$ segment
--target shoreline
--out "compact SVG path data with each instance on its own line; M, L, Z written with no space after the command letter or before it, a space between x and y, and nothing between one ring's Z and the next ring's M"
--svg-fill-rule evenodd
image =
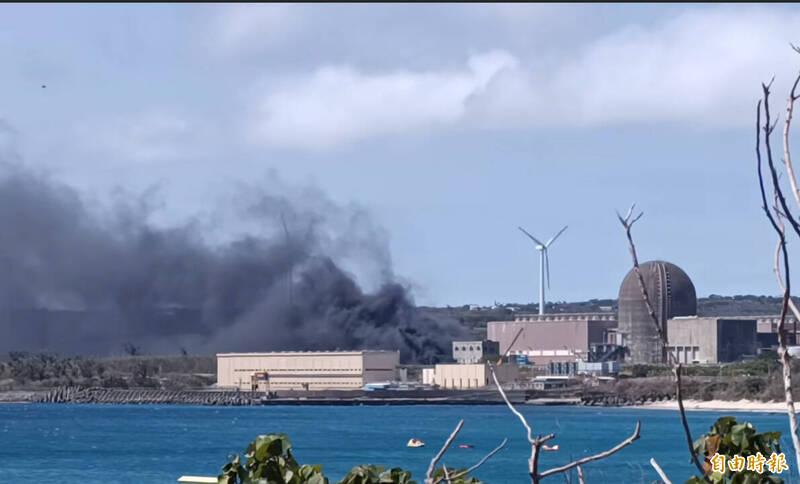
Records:
M745 412L772 413L786 413L786 403L783 401L773 401L765 402L742 399L737 401L715 400L704 401L696 400L684 400L683 404L686 411ZM662 410L678 410L678 406L675 400L670 401L652 402L632 406L632 408Z
M272 399L265 399L240 393L199 391L182 391L87 389L63 388L49 391L0 391L0 404L20 404L43 403L68 404L144 404L246 406L351 406L464 405L504 405L502 399L494 393L484 392L415 395L398 393L390 395L363 394L343 395L287 395ZM524 395L514 395L511 399L515 404L525 406L562 406L614 408L628 408L652 410L678 410L676 400L657 400L635 403L614 398L588 402L577 397L559 397L524 399ZM772 401L764 402L744 399L735 401L717 400L704 401L688 399L684 401L685 411L786 413L786 404L782 401Z

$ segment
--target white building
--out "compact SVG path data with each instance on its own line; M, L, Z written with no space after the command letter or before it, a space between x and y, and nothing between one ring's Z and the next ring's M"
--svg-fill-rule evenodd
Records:
M231 353L217 354L217 369L218 387L235 388L250 391L305 390L361 390L365 384L397 380L397 367L399 363L399 351L337 351L335 352L280 352L258 353Z
M494 385L488 364L482 363L478 364L437 364L433 370L433 383L441 388L462 390L483 388L489 386ZM500 384L512 382L519 377L519 367L512 364L505 364L494 367ZM430 373L427 374L423 369L423 382L430 381Z
M480 363L486 359L497 359L499 356L499 342L485 340L481 341L470 340L472 341L454 341L452 344L452 354L454 359L461 364L465 364Z
M422 381L423 385L431 385L431 386L435 384L435 368L422 368Z

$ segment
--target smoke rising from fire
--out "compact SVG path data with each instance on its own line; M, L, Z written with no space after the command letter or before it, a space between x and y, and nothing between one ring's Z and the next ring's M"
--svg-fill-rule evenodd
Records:
M209 242L218 236L206 232L198 220L164 227L151 222L150 195L139 197L120 196L109 208L87 203L75 189L13 163L0 166L0 259L0 351L21 350L92 354L120 354L123 344L134 344L149 353L240 351L358 349L400 349L403 360L429 362L449 352L450 340L463 336L465 329L455 320L428 317L415 307L406 287L395 281L385 236L363 209L339 206L315 189L280 189L273 192L259 187L246 187L232 206L233 219L250 226L221 241ZM364 292L350 273L342 268L342 259L368 264L378 275L377 290Z

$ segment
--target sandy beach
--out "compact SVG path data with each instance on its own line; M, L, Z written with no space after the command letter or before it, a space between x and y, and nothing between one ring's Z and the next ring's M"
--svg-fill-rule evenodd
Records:
M688 400L684 401L685 410L716 411L747 412L759 412L782 413L786 411L786 404L782 401L774 401L764 402L748 400L731 401L713 400L708 401ZM654 409L677 410L677 401L650 402L639 407L643 408Z

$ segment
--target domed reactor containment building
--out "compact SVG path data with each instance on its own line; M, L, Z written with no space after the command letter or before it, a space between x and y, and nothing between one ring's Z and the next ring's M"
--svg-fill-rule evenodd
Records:
M635 272L631 270L625 277L620 288L618 308L618 327L623 339L623 345L627 346L629 353L629 360L634 363L664 363L663 346L648 310ZM686 273L676 265L662 261L648 261L640 265L640 271L644 280L648 295L662 330L666 335L668 319L681 316L692 316L697 314L697 300L694 285Z

